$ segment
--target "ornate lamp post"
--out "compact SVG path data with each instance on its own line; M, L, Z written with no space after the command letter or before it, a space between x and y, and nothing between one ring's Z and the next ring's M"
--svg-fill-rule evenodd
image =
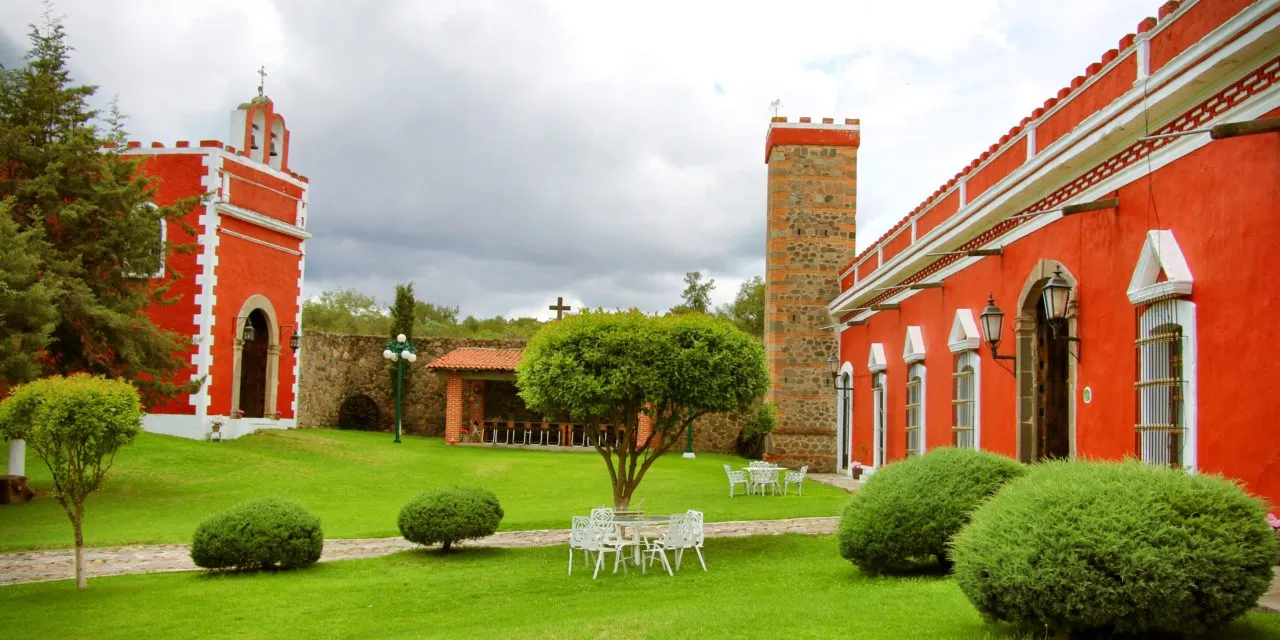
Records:
M687 438L686 439L686 448L681 457L692 459L697 457L693 451L693 429L694 425L691 423L686 431Z
M398 334L394 340L389 340L383 354L384 358L397 363L396 411L396 422L395 443L401 443L402 417L402 396L404 361L411 363L416 361L417 356L412 344L407 339L404 334Z

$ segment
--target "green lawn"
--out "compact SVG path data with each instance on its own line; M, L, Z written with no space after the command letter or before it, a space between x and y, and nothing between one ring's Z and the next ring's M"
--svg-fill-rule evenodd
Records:
M569 528L571 515L587 513L592 506L612 504L610 483L603 460L594 452L558 452L446 446L440 438L407 437L397 446L389 434L306 429L291 431L269 431L236 440L214 443L145 434L119 454L106 486L88 500L84 527L87 546L187 542L201 519L242 501L274 494L294 500L320 516L326 538L399 536L396 523L400 506L423 489L455 483L486 486L496 492L506 512L500 530ZM803 495L730 497L722 465L746 466L740 457L701 453L692 461L675 454L658 461L642 481L633 504L643 499L644 510L653 513L681 512L693 508L704 511L709 521L837 515L848 498L844 491L807 480ZM52 479L43 463L29 455L26 469L39 496L29 505L0 507L0 551L72 546L70 523L51 495Z
M707 540L706 553L710 571L704 574L693 561L673 578L662 572L605 574L593 581L588 570L566 576L566 546L522 550L474 549L444 556L434 551L407 552L379 559L325 563L293 573L208 576L195 573L148 575L90 579L88 591L77 593L71 581L0 587L0 611L5 611L6 627L32 638L237 638L407 638L430 637L487 638L638 638L1015 638L1019 635L1004 625L986 625L950 578L867 578L839 557L833 537L786 536ZM1280 637L1280 615L1252 613L1221 637L1243 640Z

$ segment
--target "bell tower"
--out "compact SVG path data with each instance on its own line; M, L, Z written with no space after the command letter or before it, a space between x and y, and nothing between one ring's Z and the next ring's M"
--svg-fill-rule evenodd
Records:
M231 115L231 126L229 143L240 148L243 155L279 171L288 172L289 132L281 115L274 111L274 104L264 91L266 72L261 67L258 72L261 79L258 89L258 94L249 102L240 104Z
M860 141L859 120L847 119L840 125L829 117L816 124L806 117L793 124L784 117L773 117L766 138L766 159L768 170L765 307L765 345L772 381L767 399L778 407L778 420L769 457L792 468L807 464L816 472L831 472L836 470L836 398L826 359L837 350L837 335L829 329L828 303L840 294L839 273L855 255L856 182L857 152Z

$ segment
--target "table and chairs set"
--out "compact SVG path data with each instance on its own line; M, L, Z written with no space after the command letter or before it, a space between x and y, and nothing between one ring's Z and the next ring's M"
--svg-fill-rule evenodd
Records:
M792 484L797 486L798 495L802 495L804 479L809 465L802 466L798 471L787 469L776 464L763 461L750 461L747 468L735 470L726 463L724 468L728 478L730 497L734 497L736 487L741 484L749 496L756 493L764 495L767 488L772 495L778 495L779 490L786 496ZM778 482L781 475L782 483Z
M523 445L585 447L592 447L597 440L617 445L620 433L618 425L592 425L572 423L560 423L497 419L479 421L472 419L463 432L464 442L495 445Z
M638 511L619 511L606 507L593 508L589 516L573 516L570 536L568 573L572 575L574 552L580 550L586 563L594 565L593 580L597 577L608 553L614 553L613 574L621 567L626 571L628 563L639 566L644 574L655 561L660 561L670 576L674 576L672 560L675 571L680 569L684 552L691 550L696 554L703 570L707 570L702 551L704 543L704 515L701 511L689 510L683 514L651 515ZM668 559L667 552L672 552L672 559Z

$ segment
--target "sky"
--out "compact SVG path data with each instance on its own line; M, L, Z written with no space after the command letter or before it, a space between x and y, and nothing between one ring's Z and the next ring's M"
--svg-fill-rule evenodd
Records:
M761 2L733 1L478 0L55 0L53 10L67 29L76 81L99 86L93 105L103 107L116 95L133 140L230 140L230 112L257 91L259 66L266 66L265 88L291 131L290 167L311 179L305 295L352 287L389 303L396 283L413 281L418 299L461 308L462 315L547 318L557 295L574 307L664 309L679 303L684 273L697 269L715 280L713 303L729 302L743 281L764 273L766 174L764 143L773 100L782 100L780 115L861 119L862 139L858 160L857 249L864 248L1157 9L1157 0L1036 0ZM0 63L11 67L28 47L26 25L43 20L40 0L2 0L0 4Z

